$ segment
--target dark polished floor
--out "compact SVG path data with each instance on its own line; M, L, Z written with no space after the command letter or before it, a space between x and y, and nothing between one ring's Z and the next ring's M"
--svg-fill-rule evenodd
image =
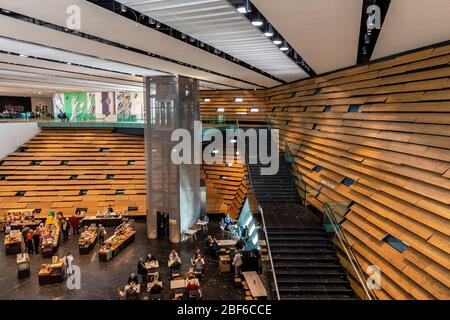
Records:
M147 240L145 234L145 221L136 221L136 228L137 233L135 242L127 247L109 262L99 262L98 255L98 244L88 255L79 255L78 250L78 238L71 235L68 241L60 245L58 252L60 256L70 253L75 257L73 264L79 266L81 270L81 290L69 290L64 282L59 284L39 285L38 280L38 272L42 263L49 263L50 258L43 258L41 254L31 255L31 277L19 280L17 276L16 261L16 255L5 255L4 247L0 252L0 299L37 299L41 300L56 299L80 299L84 300L117 299L117 288L125 285L131 272L136 272L136 267L139 257L144 257L149 253L155 254L160 263L159 273L163 281L162 299L169 299L171 292L167 275L168 271L167 260L171 249L177 250L183 262L181 270L188 270L191 256L198 247L204 252L203 238L198 237L194 244L173 245L167 240ZM218 261L206 256L206 269L205 276L201 282L201 289L206 300L242 300L242 291L234 287L232 282L233 278L232 273L219 273L218 268ZM219 231L216 224L213 220L210 225L209 232L216 235ZM112 235L113 229L108 229L108 234ZM2 244L4 239L3 232L0 239Z

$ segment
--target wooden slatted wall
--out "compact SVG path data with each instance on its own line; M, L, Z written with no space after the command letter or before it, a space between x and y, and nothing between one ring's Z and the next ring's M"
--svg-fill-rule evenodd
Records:
M381 267L382 276L381 289L375 291L379 299L450 299L450 222L450 46L446 45L400 56L372 64L360 66L267 90L266 106L280 131L281 149L287 144L295 156L295 169L299 193L307 196L309 204L322 211L325 202L342 204L341 214L346 217L342 226L364 269L371 264ZM401 253L383 240L389 234L410 246ZM344 266L352 273L344 256L340 256ZM357 292L362 292L356 282L352 281Z
M145 163L144 142L143 137L112 133L111 130L95 129L45 129L21 147L29 148L27 152L15 152L7 156L0 168L0 175L6 175L5 180L0 180L0 214L4 214L11 209L42 209L42 216L46 215L50 210L61 211L66 215L70 215L75 212L76 208L88 208L87 214L92 215L111 204L116 209L122 211L131 207L137 207L138 211L130 211L130 215L145 215L146 209ZM29 165L32 160L41 160L40 165ZM115 195L117 189L124 189L124 195ZM16 196L17 191L26 191L25 196ZM110 148L109 152L99 152L99 148ZM79 195L80 190L87 190L87 194L83 196ZM64 160L69 161L68 166L60 165ZM78 175L77 180L69 180L72 175ZM107 175L115 175L112 180L105 179ZM128 160L135 160L134 165L128 165Z
M217 119L220 115L225 119L233 119L237 118L241 121L251 122L254 121L264 121L267 115L267 111L265 101L265 90L251 91L238 91L229 90L225 91L200 91L200 111L203 120L212 119ZM234 102L237 97L243 98L243 102ZM251 108L259 109L259 112L250 112ZM219 108L223 108L225 112L217 112ZM209 98L211 102L205 102L205 98ZM238 114L240 113L247 113L245 114Z
M248 190L246 177L247 175L247 170L245 165L236 157L232 167L226 166L224 158L224 164L213 164L211 165L203 164L201 168L201 177L206 180L206 191L207 195L206 202L206 209L207 213L212 214L218 213L229 214L232 218L237 219L246 199ZM221 179L221 177L226 177L226 179Z

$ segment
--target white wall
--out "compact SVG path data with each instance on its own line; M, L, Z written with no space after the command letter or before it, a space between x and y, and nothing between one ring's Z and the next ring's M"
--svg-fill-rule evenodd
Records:
M0 146L0 159L15 151L18 147L26 142L40 132L40 128L36 122L32 122L28 123L0 123L0 137L1 141Z

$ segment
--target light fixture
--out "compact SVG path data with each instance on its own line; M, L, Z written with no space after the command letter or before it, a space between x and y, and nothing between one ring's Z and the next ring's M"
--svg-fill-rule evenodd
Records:
M251 20L252 25L257 27L261 27L264 23L259 12L257 12L252 15Z
M259 112L259 108L252 108L251 107L250 112Z
M229 178L226 176L220 176L221 181L222 180L225 180Z
M125 5L123 4L121 4L121 12L125 13L127 10Z
M242 14L246 14L252 11L251 10L251 9L249 0L245 0L237 6L237 11Z
M371 39L370 38L369 33L368 35L366 32L365 37L364 43L366 44L370 44Z
M273 27L269 24L266 29L264 33L265 36L270 38L271 37L274 35Z
M278 46L282 44L282 41L281 40L277 38L278 39L273 40L273 44L274 44Z
M11 11L6 9L3 9L3 12L8 14L12 12Z
M24 54L20 54L19 56L21 57L28 58L28 56Z
M287 44L285 40L280 48L280 50L284 52L289 50L289 46Z
M38 92L38 95L41 95L42 93L43 92Z
M235 143L237 143L237 140L236 139L233 139L229 141L234 144Z
M157 29L161 28L161 23L159 22L156 23L156 28L159 28Z
M217 112L224 112L224 108L217 108Z
M214 154L218 154L219 152L219 150L215 149L211 152Z
M236 115L247 115L247 112L236 112Z
M240 97L236 97L235 100L236 103L241 103L245 100L244 99Z
M234 165L232 164L234 163L230 162L226 164L227 167L231 167Z
M209 98L204 98L204 102L208 102L207 103L211 102L211 99Z

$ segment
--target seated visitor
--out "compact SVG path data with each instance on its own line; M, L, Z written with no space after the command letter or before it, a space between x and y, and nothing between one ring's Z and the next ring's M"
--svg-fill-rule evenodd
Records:
M114 208L113 210L111 203L108 207L107 211L110 213L113 213L114 212Z
M205 240L205 246L208 250L209 249L212 241L212 239L211 235L208 235Z
M187 296L189 300L200 300L202 297L202 293L200 289L200 284L197 278L195 278L194 274L190 273L187 280L186 281L186 290Z
M151 284L150 291L151 294L160 294L163 288L162 287L159 283L159 282L156 281Z
M131 273L131 274L128 280L128 285L131 285L132 283L136 284L140 283L139 282L138 278L135 273Z
M205 262L201 255L200 254L194 262L194 270L198 272L203 272L204 268Z
M145 260L145 262L148 262L157 261L156 257L151 254L148 254Z
M178 269L181 265L181 260L178 255L178 253L174 250L172 250L170 255L169 256L169 267L173 269Z
M198 258L197 257L201 255L201 251L200 249L196 249L196 250L192 259L192 261L196 261L194 260Z
M231 218L227 213L224 219L225 224L228 225L232 224L233 220Z
M137 299L137 298L139 295L137 291L137 289L134 284L130 284L132 285L129 285L125 292L125 295L127 299Z
M237 250L241 250L239 251L243 250L246 244L246 242L241 238L240 237L235 246Z

